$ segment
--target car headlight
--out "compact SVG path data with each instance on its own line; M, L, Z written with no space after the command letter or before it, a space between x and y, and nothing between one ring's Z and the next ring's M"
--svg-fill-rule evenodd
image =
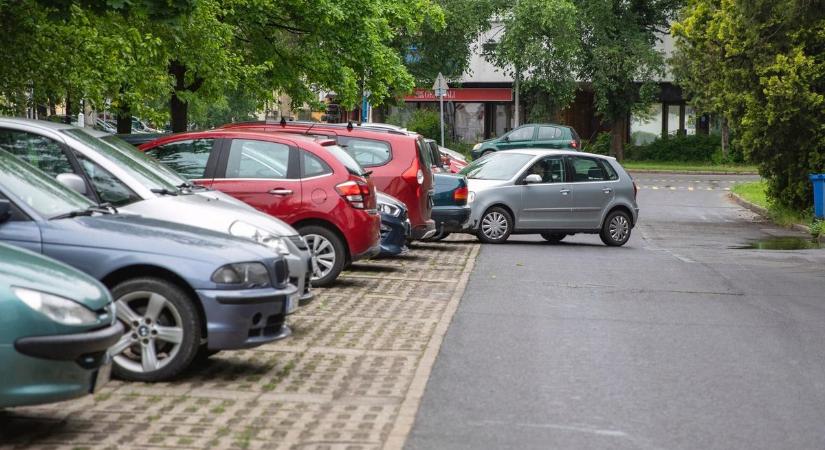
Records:
M472 150L476 150L480 148L482 144L480 143L478 143L473 146Z
M475 192L471 191L469 193L468 191L467 203L469 204L473 202L475 198Z
M51 294L35 290L18 287L12 287L12 292L30 308L44 315L50 319L65 325L91 325L97 323L97 316L93 311L78 303L68 299Z
M229 264L221 267L214 272L211 278L212 281L218 284L232 285L236 285L243 288L260 288L267 287L271 285L269 272L264 264L256 262L250 263L241 263Z
M270 248L280 255L290 255L289 247L283 238L275 236L270 233L255 226L242 221L234 221L229 228L229 234L238 237L247 238L264 245Z
M401 209L398 206L386 203L378 203L377 207L380 212L387 214L394 217L399 217L401 213Z

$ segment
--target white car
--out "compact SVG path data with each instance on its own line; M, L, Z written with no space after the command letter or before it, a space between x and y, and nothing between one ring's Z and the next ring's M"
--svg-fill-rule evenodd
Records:
M14 154L98 203L112 205L122 212L136 214L151 218L193 226L249 238L284 256L288 263L291 283L298 288L298 296L289 302L287 313L294 312L298 306L307 304L314 298L310 288L310 256L306 244L296 230L280 220L263 213L223 193L193 185L176 173L116 137L100 131L84 129L65 124L24 119L0 118L0 149Z

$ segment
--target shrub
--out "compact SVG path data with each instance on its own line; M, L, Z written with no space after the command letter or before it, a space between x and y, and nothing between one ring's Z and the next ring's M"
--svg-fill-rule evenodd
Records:
M721 137L714 135L697 134L688 136L670 136L666 138L656 140L646 145L630 145L626 148L625 155L628 160L649 161L681 161L685 162L706 161L711 162L717 153L721 158Z
M410 130L418 133L427 138L438 140L440 139L440 116L438 112L424 109L419 109L414 111L406 125L406 128Z
M608 155L610 150L611 137L609 133L600 133L595 138L583 145L583 151L585 152L599 154L604 155Z

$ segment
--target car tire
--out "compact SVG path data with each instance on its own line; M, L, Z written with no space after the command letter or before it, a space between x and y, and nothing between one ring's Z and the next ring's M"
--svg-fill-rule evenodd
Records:
M150 382L172 379L184 371L193 361L201 344L201 319L190 295L173 283L159 278L137 278L118 283L111 291L116 304L116 315L128 330L110 351L113 357L112 376L126 380Z
M206 344L202 344L199 348L194 359L197 362L205 362L211 357L219 353L221 350L210 350Z
M306 240L312 260L312 267L313 273L311 278L312 286L323 287L332 284L337 278L345 266L346 260L346 253L344 243L336 233L325 227L316 225L307 225L297 230Z
M443 225L436 225L436 233L432 236L421 241L428 242L433 242L440 241L450 235L450 232L445 232Z
M493 150L485 150L480 154L480 158L484 157L494 152Z
M482 215L477 235L478 239L486 243L492 243L496 244L505 242L509 237L513 229L513 220L509 212L501 207L495 206L490 208Z
M631 233L631 220L628 214L624 211L618 210L610 213L606 218L601 229L600 236L603 243L609 246L623 246L629 240Z
M541 237L550 243L555 244L557 244L561 242L567 235L568 234L562 233L541 233Z

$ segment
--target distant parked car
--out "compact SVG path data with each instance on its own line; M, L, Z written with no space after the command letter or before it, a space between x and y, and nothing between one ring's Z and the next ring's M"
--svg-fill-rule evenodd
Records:
M40 169L99 204L110 204L127 213L139 214L145 217L194 226L251 239L265 245L286 258L290 268L291 280L301 294L300 304L311 302L309 256L306 245L296 230L279 220L256 210L226 194L197 187L171 170L114 136L94 130L82 129L69 125L22 119L0 118L0 151L7 151ZM289 312L293 312L300 301L290 301L288 305Z
M554 124L525 124L497 138L487 140L475 145L470 153L474 160L490 153L502 150L531 148L544 149L558 149L581 150L581 139L572 127Z
M101 207L9 153L0 150L0 208L11 213L0 216L0 241L52 257L91 275L109 288L116 302L116 315L126 328L126 334L109 350L114 360L113 373L127 380L158 381L175 377L188 367L195 357L219 350L250 348L289 336L291 330L285 325L287 301L298 292L289 284L287 264L284 259L260 244L208 230L126 214L115 214L113 209Z
M461 231L470 216L471 210L467 205L468 195L468 186L466 178L461 175L438 173L434 174L435 188L432 216L436 223L436 234L427 240L435 241L442 240L452 233Z
M430 216L432 204L431 194L432 188L432 163L430 153L422 136L383 124L378 126L345 124L331 124L311 122L257 122L224 125L223 129L243 129L281 133L313 135L332 139L358 162L363 168L371 173L370 178L374 183L377 190L396 197L407 206L412 229L412 239L420 239L431 236L435 231L435 225Z
M510 234L539 234L548 241L556 243L568 235L579 233L599 233L605 245L620 246L626 243L637 221L639 209L636 202L637 189L633 180L614 158L599 155L567 151L526 149L499 152L472 162L461 172L468 178L469 200L472 210L467 229L484 242L499 243L506 241Z
M153 141L158 139L169 135L171 133L157 132L147 132L143 133L117 134L116 136L122 140L136 147Z
M383 257L395 256L406 253L408 250L406 243L410 235L410 226L407 209L405 205L397 199L381 192L377 192L377 205L381 218L381 251L378 256Z
M312 260L312 284L319 286L330 285L348 264L355 260L376 256L379 251L379 216L376 208L375 189L371 178L351 156L330 140L304 136L256 132L242 129L219 129L210 131L177 134L140 146L149 155L199 184L228 194L295 227L307 242Z
M461 169L467 165L466 160L458 153L445 148L438 145L436 141L432 139L424 139L430 149L433 170L434 173L458 173ZM460 159L454 156L455 155L459 155Z
M105 287L92 278L69 266L25 250L0 244L0 367L4 368L0 383L0 408L57 402L87 395L102 387L108 379L110 367L106 351L123 336L124 327L116 320L111 297ZM9 219L10 204L6 201L0 201L0 222Z

